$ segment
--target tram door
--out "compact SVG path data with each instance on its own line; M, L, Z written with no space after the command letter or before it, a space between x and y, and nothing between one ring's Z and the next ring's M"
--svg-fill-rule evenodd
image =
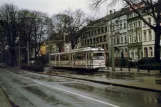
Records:
M89 68L93 68L93 63L92 56L92 52L88 52L87 55L87 67Z
M56 55L56 67L59 67L59 63L60 59L59 60L59 55Z

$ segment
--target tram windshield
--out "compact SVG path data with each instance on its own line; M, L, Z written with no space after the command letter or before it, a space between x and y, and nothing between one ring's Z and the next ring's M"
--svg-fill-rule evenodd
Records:
M96 60L96 59L99 60L104 60L105 58L105 57L104 53L100 52L96 53L93 53L93 59Z

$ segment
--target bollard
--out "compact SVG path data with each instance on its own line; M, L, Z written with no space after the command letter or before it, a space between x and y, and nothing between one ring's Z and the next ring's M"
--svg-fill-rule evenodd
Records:
M150 77L150 72L149 63L149 59L147 59L148 61L148 73Z
M139 77L139 73L140 71L138 61L137 64L137 69L138 75Z

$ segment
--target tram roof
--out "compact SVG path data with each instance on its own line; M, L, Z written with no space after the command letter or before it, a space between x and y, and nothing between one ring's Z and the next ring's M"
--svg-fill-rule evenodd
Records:
M64 54L69 53L78 52L85 51L83 52L90 51L104 51L104 49L99 47L95 48L97 47L88 47L84 48L81 48L75 49L69 52L65 52L57 53L53 53L50 55L55 54L53 55L58 54Z

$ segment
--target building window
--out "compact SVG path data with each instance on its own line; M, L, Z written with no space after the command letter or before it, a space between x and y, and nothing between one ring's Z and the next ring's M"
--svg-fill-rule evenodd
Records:
M107 27L105 27L105 32L107 32Z
M135 35L133 35L134 39L134 43L138 42L137 41L137 36Z
M97 35L97 29L95 29L95 35Z
M136 27L136 23L134 21L133 26L134 30Z
M121 39L120 43L123 43L123 37L121 37Z
M92 30L91 32L92 36L91 34L92 37L94 35Z
M141 36L139 32L138 37L138 42L142 41L141 40Z
M106 41L106 35L104 35L104 41Z
M117 37L117 44L121 43L119 41L119 37Z
M127 43L127 39L125 35L125 43Z
M148 31L149 35L149 41L152 40L151 30Z
M101 32L100 28L98 28L98 34L102 33Z
M133 42L131 41L132 39L130 34L129 37L129 43Z
M101 27L101 33L104 33L104 29L105 28Z
M153 56L153 51L152 47L149 47L150 55L152 58Z
M130 23L128 28L129 28L130 31L131 27L131 25Z
M126 23L124 23L124 29L126 29Z
M95 43L95 38L93 38L93 43Z
M102 45L102 48L105 49L105 47L106 46Z
M93 43L91 38L90 40L90 44L92 44Z
M115 38L113 38L113 44L115 44Z
M96 43L98 43L98 36L96 39Z
M147 41L147 38L146 31L144 31L144 41Z
M106 44L106 50L108 50L108 44Z
M122 21L120 21L120 29L122 29Z
M100 42L102 42L102 36L100 36Z

